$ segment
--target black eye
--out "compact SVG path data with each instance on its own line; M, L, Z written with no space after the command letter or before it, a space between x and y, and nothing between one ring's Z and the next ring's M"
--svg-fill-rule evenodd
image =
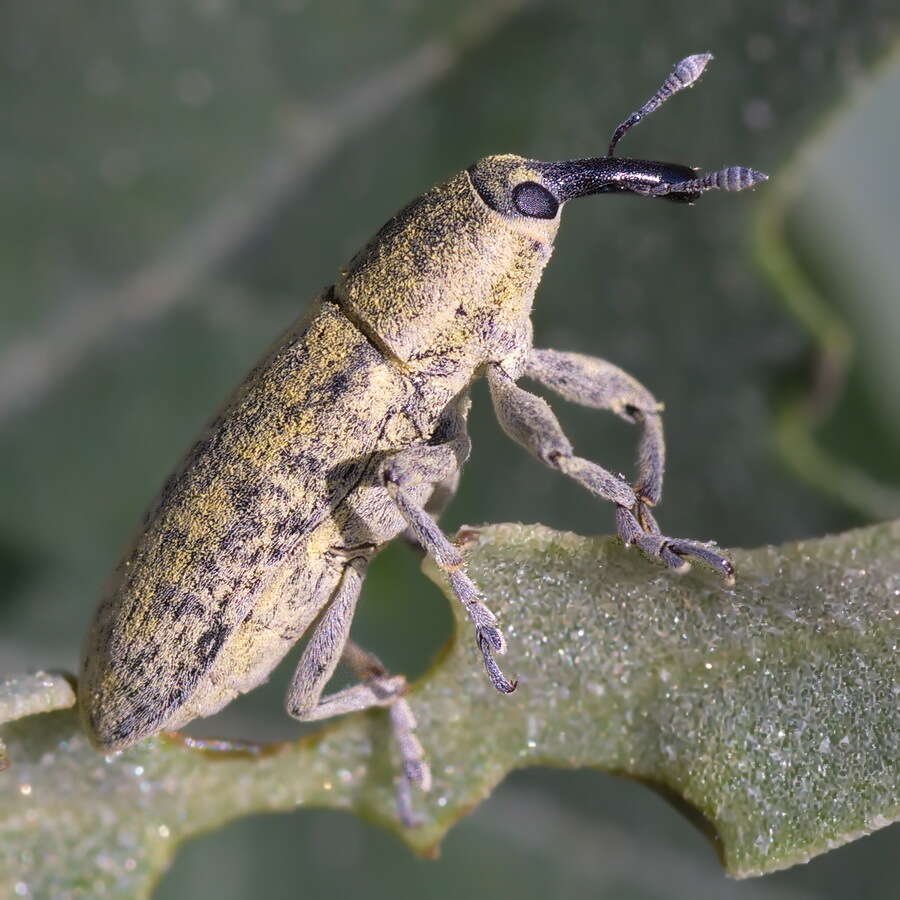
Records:
M545 188L535 182L525 182L516 186L513 191L512 196L516 209L523 215L539 218L550 219L555 217L559 206L557 199Z

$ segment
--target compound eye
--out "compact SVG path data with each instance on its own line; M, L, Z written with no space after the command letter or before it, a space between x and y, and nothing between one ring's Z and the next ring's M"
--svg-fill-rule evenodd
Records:
M559 207L559 203L552 193L542 186L534 182L525 182L516 186L512 193L513 202L519 213L526 216L547 219L555 218Z

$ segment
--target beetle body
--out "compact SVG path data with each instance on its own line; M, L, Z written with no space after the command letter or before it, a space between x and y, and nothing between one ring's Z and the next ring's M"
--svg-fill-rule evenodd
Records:
M445 408L468 386L480 365L502 359L516 372L530 343L530 304L550 250L557 219L529 228L512 227L483 203L465 171L417 200L392 219L253 371L167 483L137 541L123 559L103 602L85 654L84 678L91 735L103 749L119 749L161 729L177 728L197 717L208 715L261 682L305 631L333 593L348 553L372 553L407 527L376 477L383 456L431 440ZM417 499L426 502L434 486L417 485Z
M464 559L432 519L451 494L469 449L465 425L471 381L486 374L499 421L506 432L548 465L614 505L622 540L680 572L692 556L731 577L730 563L704 544L662 536L649 509L660 500L664 449L658 404L640 384L613 365L589 357L533 348L530 315L534 294L553 247L564 202L588 194L618 192L691 201L710 189L739 190L765 177L739 167L699 178L688 166L606 157L547 163L503 154L487 157L422 195L390 220L251 372L166 484L114 574L85 645L79 698L87 731L96 747L108 752L214 712L263 681L299 638L312 629L286 698L290 714L309 721L375 705L388 706L405 777L400 784L428 788L430 778L402 677L389 675L375 657L348 641L350 623L368 561L387 542L406 530L433 557L469 614L488 675L500 692L514 691L493 657L506 649L500 629L465 572ZM514 384L523 374L583 405L609 409L643 428L634 485L575 454L546 402ZM355 671L360 684L324 697L322 691L341 658ZM682 61L664 85L689 86L709 59L704 55ZM408 794L401 790L397 800L403 821L413 822ZM637 112L617 130L614 141L641 117Z

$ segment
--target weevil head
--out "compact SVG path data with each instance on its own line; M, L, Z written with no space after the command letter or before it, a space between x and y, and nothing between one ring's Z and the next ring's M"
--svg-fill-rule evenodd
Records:
M335 284L335 298L389 355L415 371L472 371L486 362L508 359L529 346L532 300L558 231L561 209L568 200L591 194L618 192L648 193L653 185L694 177L694 171L688 167L615 158L601 158L543 162L513 155L498 155L483 158L459 174L422 195L393 217L349 264Z
M549 245L553 244L559 224L559 213L562 205L556 185L548 176L548 164L510 154L486 156L470 166L467 171L472 186L487 210L501 218L505 226Z

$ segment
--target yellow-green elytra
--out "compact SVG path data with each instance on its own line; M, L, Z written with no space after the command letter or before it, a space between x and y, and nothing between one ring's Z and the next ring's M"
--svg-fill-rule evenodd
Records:
M696 81L711 57L704 53L680 61L658 92L616 130L609 156L547 163L512 155L488 156L413 201L386 224L249 374L167 482L113 576L85 644L79 694L86 731L98 749L111 752L214 712L263 681L309 627L316 623L287 693L287 711L301 720L318 719L376 705L388 706L402 766L397 810L405 823L414 824L409 785L429 789L430 774L401 676L391 676L374 656L347 639L366 565L384 544L406 531L436 560L470 615L488 676L501 693L515 689L494 660L505 648L500 628L467 575L461 554L433 520L452 494L470 447L465 428L470 384L486 375L503 430L547 464L615 505L619 536L678 571L693 557L732 577L730 563L705 544L662 536L650 510L661 498L664 450L658 403L638 382L609 363L581 355L533 348L530 315L535 290L552 251L562 205L575 197L612 191L690 201L710 189L741 190L766 176L736 166L701 177L687 166L613 157L613 148L624 132L674 93ZM525 375L576 402L609 410L643 426L634 485L575 454L545 401L515 385ZM341 658L352 667L360 683L328 696L321 694Z

